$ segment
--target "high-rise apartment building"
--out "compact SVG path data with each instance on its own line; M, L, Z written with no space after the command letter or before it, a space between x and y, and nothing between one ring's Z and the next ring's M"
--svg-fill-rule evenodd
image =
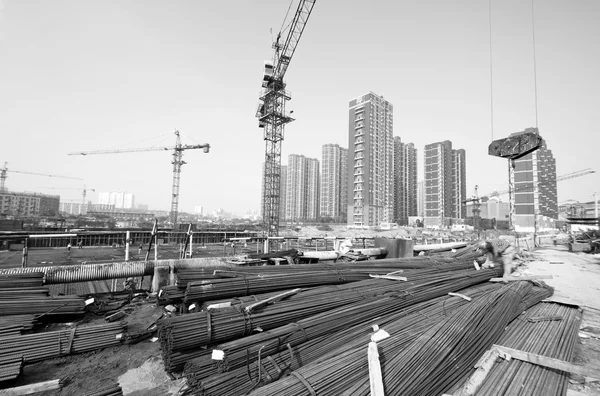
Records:
M446 225L446 219L453 218L466 218L466 208L461 204L466 198L466 155L464 149L453 150L451 141L444 141L426 145L424 150L425 172L424 216L426 226L441 226Z
M393 105L380 96L371 92L349 101L348 178L348 224L359 226L376 226L382 223L389 223L394 221L394 189L393 165L394 150L393 127Z
M114 205L116 209L135 209L135 195L130 193L124 192L100 192L98 199L98 204L109 205Z
M424 216L425 200L425 182L420 180L417 184L417 216L422 217Z
M319 160L312 158L308 158L302 155L292 154L288 156L285 199L286 220L290 221L307 220L317 219L319 215Z
M320 201L320 217L328 217L345 222L347 217L347 181L348 176L347 172L348 150L336 144L327 144L322 146Z
M417 151L413 143L402 143L400 137L394 137L394 220L401 225L408 225L408 217L417 215L418 211L417 202Z
M514 161L514 195L515 229L524 231L533 230L537 223L537 227L542 228L553 227L558 215L556 173L556 162L552 152L547 148L545 140L541 148ZM512 134L512 136L528 132L537 132L535 128L528 128L524 131Z

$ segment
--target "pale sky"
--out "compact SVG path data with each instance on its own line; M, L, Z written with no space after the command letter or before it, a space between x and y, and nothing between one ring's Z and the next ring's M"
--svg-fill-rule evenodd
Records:
M6 183L8 190L59 193L64 200L80 200L79 191L58 188L95 188L87 196L95 203L99 191L126 191L136 194L136 202L168 211L171 197L172 169L170 152L131 153L89 156L66 156L73 151L174 145L174 129L180 130L185 144L210 143L212 152L187 151L181 177L180 210L191 211L195 205L241 213L249 209L259 210L264 141L255 117L264 61L272 57L271 39L280 28L290 2L270 0L170 1L0 0L0 162L8 161L8 169L85 178L85 182L10 173ZM507 188L507 162L487 155L487 147L491 140L488 0L394 0L388 1L318 0L285 78L294 97L288 104L297 120L287 126L283 149L283 165L291 152L321 159L321 146L329 142L347 146L349 100L369 91L382 95L394 105L394 134L417 145L421 169L424 144L448 139L466 151L468 195L478 183L481 194ZM599 171L600 75L600 0L535 0L535 14L539 129L556 158L558 176L589 167ZM531 4L529 0L492 0L492 26L494 139L536 125L535 112ZM570 199L589 201L593 192L600 189L600 173L558 183L558 202Z

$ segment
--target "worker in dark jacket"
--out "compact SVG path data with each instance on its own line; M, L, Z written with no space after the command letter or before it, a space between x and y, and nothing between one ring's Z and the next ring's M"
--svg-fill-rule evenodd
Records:
M509 277L513 269L513 262L516 254L516 250L506 239L497 239L492 242L488 241L482 241L479 246L487 256L487 260L482 267L487 268L492 267L497 264L503 266L504 274L503 276L505 279Z

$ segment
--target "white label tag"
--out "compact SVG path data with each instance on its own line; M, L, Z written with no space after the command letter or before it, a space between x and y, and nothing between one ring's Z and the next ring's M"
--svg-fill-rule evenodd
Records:
M211 304L205 309L217 309L231 307L231 302L228 302L224 303Z
M371 341L374 342L378 342L389 337L390 336L385 330L381 329L379 330L371 336Z
M116 337L117 340L120 340L123 336L122 332L121 334L117 334Z
M224 352L225 351L214 349L212 352L211 359L214 360L219 360L219 361L223 360L225 355Z
M195 307L196 309L196 304L194 303L192 304L188 307L188 311L189 309L190 311L194 309Z
M85 304L86 306L93 303L96 300L93 298L89 298L91 299L85 300Z
M158 295L159 298L162 294L163 292L163 289L160 289Z
M158 337L154 337L149 340L152 342L156 342L158 339Z
M379 330L379 326L377 324L373 324L375 325L372 325L373 332L377 332Z

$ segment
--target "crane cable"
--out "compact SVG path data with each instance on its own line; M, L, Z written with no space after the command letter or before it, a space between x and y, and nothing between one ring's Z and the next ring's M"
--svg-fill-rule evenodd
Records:
M491 121L490 119L491 125L491 140L494 141L494 117L493 94L493 73L492 50L492 19L491 4L491 0L489 0L488 3L489 25L489 54L490 76L490 107Z
M284 25L287 19L290 10L294 0L291 0L287 11L281 26L280 31L279 33L281 34L291 25L292 21L284 28Z
M536 46L535 29L534 6L534 0L531 0L531 6L532 28L533 54L533 58L534 80L534 86L535 108L535 123L536 131L538 128L538 100L537 79L537 75L536 52Z

